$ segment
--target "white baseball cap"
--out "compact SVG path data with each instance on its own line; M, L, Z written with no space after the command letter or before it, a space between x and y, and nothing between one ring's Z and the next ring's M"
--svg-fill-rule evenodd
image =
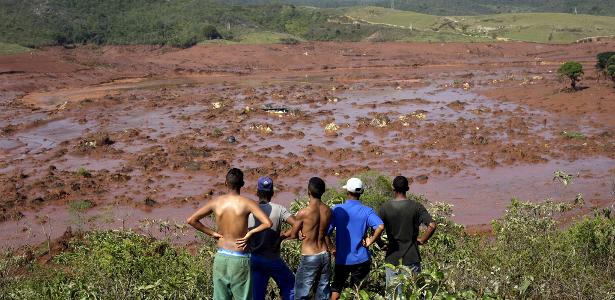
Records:
M345 189L349 192L358 194L362 194L364 192L363 188L363 184L361 180L358 178L350 178L347 182L343 187Z

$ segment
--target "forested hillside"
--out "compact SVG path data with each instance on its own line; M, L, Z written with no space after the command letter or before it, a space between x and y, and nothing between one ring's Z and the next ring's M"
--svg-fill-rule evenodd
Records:
M332 40L337 39L352 40L357 34L357 29L350 25L334 24L327 23L328 15L327 11L284 5L230 5L211 0L179 0L175 1L157 0L109 0L103 1L81 0L40 0L32 1L6 0L0 2L0 42L13 43L31 47L71 43L122 44L165 44L186 47L204 40L220 38L232 40L238 35L256 31L268 31L286 33L305 39Z
M427 14L446 15L473 15L503 13L530 12L553 12L574 13L575 9L580 14L607 15L615 15L615 0L273 0L279 3L290 3L300 5L308 5L321 7L364 6L374 6L391 7L393 4L395 9L407 10L419 12ZM247 3L256 4L271 3L271 0L232 0L233 3Z
M284 4L283 1L325 6L324 1L308 0L234 0L226 2L213 0L105 0L33 0L27 1L5 0L0 2L0 42L13 48L17 45L32 47L73 44L149 44L187 47L210 40L222 39L226 43L295 43L302 40L335 41L390 41L459 42L513 40L552 43L569 43L590 36L608 36L615 35L614 21L609 17L587 15L551 14L538 15L526 14L497 14L480 17L448 17L375 7L325 8ZM450 0L418 1L395 1L398 7L418 5L417 10L438 13L450 12L461 16L477 12L487 11L486 7L497 9L501 6L486 6L487 2L496 0L480 0L475 3L468 0L457 0L457 4L451 5ZM356 4L357 0L332 0L325 5L347 5ZM521 0L514 3L526 3L530 7L530 0ZM562 2L553 0L544 2L554 4ZM515 6L515 10L523 10L521 6ZM438 10L438 6L449 10ZM362 4L375 1L361 1Z

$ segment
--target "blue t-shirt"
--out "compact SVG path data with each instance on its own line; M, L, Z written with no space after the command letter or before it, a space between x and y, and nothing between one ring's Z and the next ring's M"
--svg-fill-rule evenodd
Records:
M333 206L331 222L329 227L328 234L332 233L335 228L336 232L336 264L345 265L353 265L362 263L369 260L369 250L362 245L362 241L365 236L368 226L373 229L384 223L373 209L364 205L359 200L347 200L342 204Z

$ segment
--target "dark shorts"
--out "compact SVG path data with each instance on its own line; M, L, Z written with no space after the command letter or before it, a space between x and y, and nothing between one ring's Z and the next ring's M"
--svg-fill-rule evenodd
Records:
M366 261L366 262L354 265L344 265L336 264L334 267L334 275L333 282L331 288L332 292L336 292L341 293L345 288L349 287L354 289L356 287L360 287L367 281L368 277L371 267L371 261ZM349 274L350 276L350 283L346 285Z

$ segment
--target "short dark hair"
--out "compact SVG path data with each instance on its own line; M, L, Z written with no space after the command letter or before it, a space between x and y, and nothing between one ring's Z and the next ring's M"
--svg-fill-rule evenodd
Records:
M326 188L325 182L320 178L318 177L313 177L309 179L308 188L308 192L314 197L318 199L320 199L324 193Z
M265 199L270 200L273 196L274 193L272 189L272 191L268 191L260 190L257 189L257 196L259 197L259 201L261 199Z
M398 176L394 178L393 183L393 188L395 192L404 193L406 193L409 189L409 183L407 178L403 176Z
M226 176L226 183L228 187L232 189L237 190L241 189L244 185L244 177L243 173L240 169L236 168L231 168L228 172Z

